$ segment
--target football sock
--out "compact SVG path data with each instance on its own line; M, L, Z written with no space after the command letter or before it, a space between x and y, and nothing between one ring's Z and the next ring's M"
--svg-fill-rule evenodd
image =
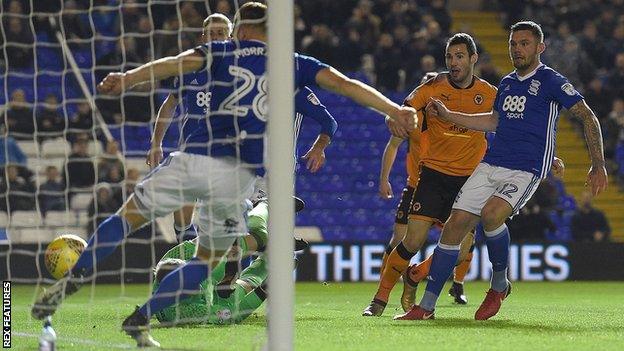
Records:
M182 266L167 275L161 282L158 288L147 302L139 308L139 312L149 320L152 316L163 309L176 303L179 301L194 295L199 291L200 283L207 278L210 270L209 265L198 258L195 257Z
M72 272L82 272L86 274L92 271L95 265L103 260L114 252L124 238L129 232L129 225L125 219L118 215L113 215L108 218L99 225L89 240L87 247L80 256L76 264L72 269Z
M463 261L459 263L460 264L456 266L454 270L454 282L463 284L466 275L470 267L473 256L473 252L469 252Z
M509 232L506 224L504 224L494 230L489 232L485 230L486 244L488 251L489 259L492 264L493 272L491 282L491 288L496 291L501 292L505 291L507 288L507 272L509 252L510 240Z
M185 227L178 227L180 226L174 224L174 231L177 239L179 243L191 240L197 237L197 228L195 224L191 224Z
M437 300L444 285L450 276L457 261L459 254L459 245L448 245L440 243L434 250L426 289L420 304L423 309L430 311L434 311Z
M381 276L378 290L374 300L378 300L387 303L391 291L394 286L409 264L410 259L416 254L408 251L401 241L393 251L389 254L386 266Z
M421 281L426 278L429 273L430 268L432 260L432 255L429 255L425 260L421 262L414 268L409 270L409 277L413 282L417 283Z
M387 245L382 258L382 264L380 270L380 274L383 273L384 270L387 263L388 258L393 249L393 248L390 244Z

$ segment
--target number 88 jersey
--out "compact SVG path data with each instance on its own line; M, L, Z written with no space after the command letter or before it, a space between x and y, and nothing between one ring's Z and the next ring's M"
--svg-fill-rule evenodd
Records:
M202 92L209 94L207 98L208 107L204 119L197 124L197 128L187 136L182 148L184 152L220 157L233 156L252 166L258 175L264 175L264 136L267 117L267 93L268 83L266 73L266 59L267 49L264 42L255 41L236 41L210 42L195 49L206 56L206 64L199 72L205 71L206 83ZM311 57L295 54L295 87L316 86L316 73L328 66Z
M541 178L546 177L552 165L555 150L556 130L559 113L562 107L569 109L583 98L566 78L545 65L541 64L534 71L523 77L518 76L515 71L503 78L500 83L494 105L494 109L499 114L499 118L495 136L485 156L483 161L491 165L530 172Z

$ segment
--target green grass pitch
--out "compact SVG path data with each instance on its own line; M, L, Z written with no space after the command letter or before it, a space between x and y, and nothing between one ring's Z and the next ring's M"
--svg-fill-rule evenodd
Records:
M470 303L466 306L453 305L448 295L441 296L434 321L404 322L393 321L392 316L398 312L399 285L396 290L382 318L363 318L360 314L371 298L376 285L363 283L298 283L296 299L296 350L485 350L624 350L624 284L615 282L603 283L572 282L558 283L515 283L513 293L505 302L498 316L489 321L479 322L473 320L473 314L484 296L488 284L481 282L468 282L465 287ZM133 341L120 332L120 323L135 305L144 301L148 294L147 285L126 285L123 294L119 286L98 286L94 291L88 286L66 301L52 321L59 338L57 349L62 350L109 350L134 348ZM242 324L231 326L197 326L154 330L153 335L167 349L190 350L261 350L265 340L265 312L263 308ZM12 312L13 348L20 350L36 350L42 323L29 318L29 309L33 296L33 286L19 286L14 284L12 294Z

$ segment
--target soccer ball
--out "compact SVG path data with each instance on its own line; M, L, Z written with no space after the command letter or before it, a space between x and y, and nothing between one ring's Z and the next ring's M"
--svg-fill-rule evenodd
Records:
M59 279L65 275L76 263L80 255L84 250L88 244L83 239L78 236L70 234L66 234L55 238L47 247L45 253L45 265L50 274L56 279Z

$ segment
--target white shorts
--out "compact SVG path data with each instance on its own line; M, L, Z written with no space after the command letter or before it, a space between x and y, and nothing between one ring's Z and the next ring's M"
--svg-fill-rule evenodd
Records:
M215 158L202 155L174 152L148 174L135 188L135 199L139 209L144 217L151 220L168 214L188 204L197 202L198 215L196 223L198 228L199 244L207 248L227 249L236 237L247 234L246 212L252 207L248 199L252 194L256 177L253 171L232 157ZM220 238L232 240L216 240Z
M481 211L488 199L492 196L496 196L508 202L512 209L512 215L517 214L521 208L525 205L535 192L540 184L541 179L530 172L509 169L502 167L494 166L481 162L462 187L457 196L453 205L453 209L458 209L466 211L476 215L481 216Z

